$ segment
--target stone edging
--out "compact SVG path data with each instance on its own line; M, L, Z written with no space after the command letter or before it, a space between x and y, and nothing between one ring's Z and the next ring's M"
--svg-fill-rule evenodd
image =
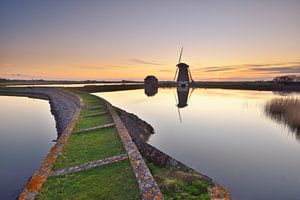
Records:
M106 105L114 121L120 138L123 144L125 150L128 155L131 164L133 168L134 173L138 182L143 200L160 200L164 199L162 194L149 169L148 168L141 155L124 125L119 116L110 103L106 102Z
M87 163L76 166L69 167L65 168L55 171L53 171L51 175L57 176L67 174L76 172L93 168L109 164L116 162L122 161L128 159L128 155L126 154L121 154L123 155L118 155L107 158L101 160L97 160L92 162Z
M141 119L137 116L131 113L129 113L119 108L115 108L119 114L119 115L130 135L133 141L142 155L154 163L159 166L166 167L172 167L184 171L188 172L195 173L200 177L205 180L213 184L213 187L208 190L208 192L212 200L230 200L230 195L227 189L220 185L213 179L207 176L202 174L190 167L170 156L144 141L144 138L140 138L141 134L153 134L153 127L149 124ZM134 123L136 127L132 128L129 123Z
M104 112L99 112L91 114L84 115L81 117L85 118L97 116L106 114L109 112L106 111L102 111Z
M89 107L84 108L87 110L92 110L96 109L103 108L103 106L91 106Z
M75 112L72 118L64 130L56 143L51 149L49 153L42 163L40 167L26 184L24 189L20 195L18 199L21 200L33 200L45 181L46 181L47 176L51 174L52 169L59 155L73 130L78 119L80 114L81 108L83 104L82 100L77 95L73 94L72 95L68 92L61 90L56 89L57 95L61 98L65 98L73 107L74 105ZM49 96L50 104L52 97L49 93L43 95ZM75 96L78 99L72 100ZM44 93L41 90L40 93ZM81 105L78 105L78 101L79 103Z
M87 132L96 130L106 128L110 128L115 126L115 125L114 123L110 123L110 124L101 125L85 129L81 130L75 132L74 134L81 134Z

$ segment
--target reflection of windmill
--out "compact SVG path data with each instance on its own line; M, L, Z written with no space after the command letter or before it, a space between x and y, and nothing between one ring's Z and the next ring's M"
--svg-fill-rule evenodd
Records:
M177 97L174 93L177 108L178 112L178 114L180 122L182 122L181 113L180 114L180 109L185 107L188 106L188 103L194 90L194 88L193 88L190 93L190 88L188 87L177 87Z
M192 81L193 82L192 76L190 70L189 65L180 62L181 60L182 55L183 51L183 47L182 46L178 62L177 67L174 78L174 82L175 81L177 76L177 81L179 84L179 86L184 87L188 86L188 82ZM178 72L178 77L177 75Z

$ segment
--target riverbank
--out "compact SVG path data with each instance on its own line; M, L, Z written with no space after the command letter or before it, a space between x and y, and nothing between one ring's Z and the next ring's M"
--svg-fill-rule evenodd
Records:
M298 82L284 83L278 83L271 81L248 81L243 82L193 82L189 84L191 88L203 88L207 89L211 88L220 89L228 89L247 90L270 91L294 92L300 92L300 83ZM179 85L175 82L160 82L158 87L176 87Z
M198 199L196 198L205 199L231 199L228 191L208 176L202 174L193 169L149 144L147 142L152 133L154 135L154 130L152 126L132 113L129 113L116 107L115 108L137 147L140 152L146 160L150 170L162 191L167 199ZM194 194L189 190L198 191L197 195Z
M131 129L125 119L133 119L135 115L130 114L124 115L118 109L118 115L114 114L109 105L101 99L92 95L80 92L76 92L79 97L83 100L80 105L83 108L78 118L77 124L73 126L74 130L69 131L69 141L65 142L65 146L61 152L56 152L57 160L46 177L48 177L41 190L35 192L27 192L29 199L34 198L37 193L37 199L55 199L59 194L61 198L68 199L75 197L91 197L121 199L140 199L140 194L146 194L150 192L141 190L141 183L139 186L140 190L137 189L137 183L140 183L139 177L145 177L143 173L153 176L159 187L163 191L164 197L169 199L186 198L192 199L201 197L201 199L216 199L229 198L227 193L211 179L196 172L183 164L154 148L147 150L149 147L146 142L141 144L134 137L133 127L137 127L147 130L151 130L145 121L144 123L137 118L131 122ZM135 172L135 169L140 169L140 162L144 162L141 157L137 168L134 167L136 158L130 158L130 152L125 150L129 147L123 142L127 140L130 144L131 138L135 142L129 146L136 145L139 149L133 156L138 156L140 151L146 158L144 166L147 171ZM38 88L36 92L18 91L17 94L26 96L41 95L42 88ZM101 167L97 167L99 162L110 158L113 156L120 156L112 160L117 161ZM110 113L116 126L99 128L101 126L111 124L111 120ZM132 135L126 138L119 135L125 131ZM117 119L120 114L122 121L116 124L115 116ZM161 153L153 157L146 156L155 152ZM156 162L162 158L170 164ZM99 185L104 180L102 184L107 185L99 191ZM125 152L129 158L121 157ZM66 172L70 171L71 169L71 173L58 173L59 171ZM122 142L124 146L124 149L120 148ZM80 171L72 171L74 167ZM138 181L135 183L134 173ZM85 168L90 165L95 166L90 168ZM123 122L127 128L122 127ZM118 131L119 137L115 137ZM101 143L102 148L98 148Z
M97 84L101 83L105 84L109 83L116 83L120 84L124 83L139 83L139 81L125 81L127 80L119 81L104 81L88 80L80 81L62 80L17 80L1 79L0 77L0 87L3 86L23 85L33 85L31 86L38 85L56 85L67 84L65 85L72 84Z
M103 92L120 91L125 90L144 89L144 83L140 81L15 81L11 80L13 81L0 82L0 86L8 86L12 87L15 85L30 85L32 88L35 85L41 85L35 87L42 87L42 85L46 85L50 87L55 84L64 85L71 89L78 90L90 93ZM201 88L208 89L212 88L219 89L228 89L245 90L268 91L284 92L288 93L293 92L300 92L300 82L279 83L272 81L249 81L229 82L231 81L223 82L214 82L196 81L189 84L191 88ZM163 88L176 87L178 86L178 83L173 81L159 81L159 87ZM97 83L110 84L108 85L92 85ZM84 84L81 86L71 86L74 84ZM89 85L83 85L87 83Z
M285 93L300 92L300 83L292 83L280 84L270 81L266 82L195 82L189 84L190 88L216 89L225 89L244 90L267 91L271 91ZM78 90L90 93L102 92L121 91L126 90L143 89L145 88L144 84L132 84L130 85L89 85L82 87L73 87L72 89ZM163 88L168 88L177 87L179 83L173 82L159 82L158 87Z

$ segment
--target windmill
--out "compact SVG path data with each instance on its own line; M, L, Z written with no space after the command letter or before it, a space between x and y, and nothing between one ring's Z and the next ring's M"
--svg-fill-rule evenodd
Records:
M177 87L177 96L174 92L175 102L176 100L176 105L178 113L180 124L182 121L182 119L180 109L182 109L188 106L189 101L194 90L194 88L192 88L191 92L189 87Z
M190 70L189 65L188 65L185 63L181 63L181 59L183 51L183 47L182 46L178 62L177 67L174 78L174 82L176 80L179 84L179 86L183 87L187 87L189 82L193 82L192 76ZM177 76L177 81L176 79ZM177 75L178 73L178 77Z

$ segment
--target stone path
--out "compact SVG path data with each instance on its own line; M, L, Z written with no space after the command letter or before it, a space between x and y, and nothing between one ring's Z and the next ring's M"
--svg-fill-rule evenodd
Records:
M93 109L103 108L108 111L99 112L87 115L82 117L90 117L104 114L108 114L112 116L113 123L106 124L84 129L72 133L78 134L85 133L91 131L100 129L105 128L115 127L117 130L120 139L126 153L126 154L117 155L99 160L96 160L91 162L85 163L75 166L65 168L54 171L51 171L53 165L55 161L52 163L47 172L43 177L43 179L38 188L33 191L27 191L18 199L24 200L30 199L34 199L37 192L39 190L43 183L49 175L56 176L63 175L80 171L86 170L97 167L129 159L131 165L136 178L140 189L141 197L144 200L162 200L163 196L159 188L142 157L136 146L132 140L128 132L120 118L117 113L114 109L109 103L105 101L105 105L101 106L94 106L84 107L84 109L89 110L95 110ZM67 133L62 135L55 146L59 146L56 151L56 148L51 151L51 160L53 156L56 160L62 150L64 145L69 137L79 116L79 112L77 110L77 115L73 118L73 122L70 126L72 127L66 129ZM48 160L49 154L47 158Z
M104 112L99 112L91 114L88 114L81 117L85 117L84 118L97 116L107 114L107 111L102 111Z
M70 120L64 129L55 145L53 146L48 154L42 163L40 167L34 174L27 183L24 188L18 199L21 200L33 200L45 181L47 177L51 174L52 169L59 155L62 151L64 146L71 134L79 117L81 108L83 107L83 103L81 99L76 95L63 90L54 89L50 89L32 89L29 94L34 93L42 94L48 96L51 106L56 110L60 110L59 114L67 112L66 103L71 105L74 109L74 114L72 115ZM62 115L57 117L56 120L66 117ZM24 93L26 94L26 90Z
M143 200L159 200L164 199L162 194L158 186L148 168L141 155L124 125L119 116L111 105L107 102L106 101L106 106L108 109L116 125L116 127L118 131L119 136L123 144L125 150L128 155L131 164L133 168L134 173L139 184Z
M110 128L115 126L115 124L113 123L108 123L110 124L101 125L94 127L89 128L81 130L75 132L75 134L81 134L83 133L92 131L105 128Z
M55 175L55 176L67 174L76 172L93 168L98 167L100 166L109 164L121 161L128 159L128 155L127 154L124 154L120 155L114 156L100 160L95 161L83 164L76 166L69 167L58 170L57 171L53 171L51 175Z
M103 108L103 106L91 106L89 107L84 108L87 110L92 110L100 108Z

